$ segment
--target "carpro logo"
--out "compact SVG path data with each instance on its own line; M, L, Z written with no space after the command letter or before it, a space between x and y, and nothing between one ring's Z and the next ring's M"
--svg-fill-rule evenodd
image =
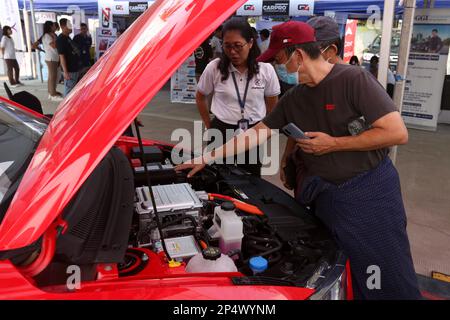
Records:
M108 29L102 29L101 32L102 35L111 36L112 36L112 31Z
M244 5L244 10L247 11L255 11L256 9L254 5Z
M117 11L123 11L124 9L123 5L116 5L115 8Z
M415 20L418 21L427 21L429 20L429 16L427 15L419 15L415 17Z
M310 11L310 7L309 4L299 4L298 6L298 10L301 11Z
M129 7L130 12L135 13L142 13L146 11L148 7L148 3L142 2L143 3L135 2L130 2Z
M266 12L275 13L283 13L287 12L288 4L284 3L273 3L275 4L265 5L264 4L263 8Z

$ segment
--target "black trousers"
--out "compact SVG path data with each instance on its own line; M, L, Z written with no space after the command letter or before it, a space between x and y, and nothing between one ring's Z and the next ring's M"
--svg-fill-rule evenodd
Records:
M388 157L375 168L350 179L339 185L332 184L319 177L306 177L299 199L302 204L315 203L315 214L330 230L336 242L349 258L351 268L354 297L358 300L411 300L422 299L414 267L406 228L407 220L402 198L398 173Z
M256 164L250 164L250 152L253 152L253 150L247 151L245 154L245 164L237 164L237 158L239 157L235 156L235 165L240 168L250 173L255 176L260 177L261 175L261 169L262 165L259 159L259 150L257 147L256 151L258 155ZM238 125L231 125L224 122L216 118L211 121L211 129L216 129L221 132L223 137L223 141L218 142L222 144L226 143L226 130L234 130L238 129ZM210 139L209 143L214 142L214 139ZM224 160L224 164L226 164L225 159ZM250 125L251 127L255 125Z
M20 71L18 63L16 59L5 59L5 62L7 66L7 74L10 84L13 85L17 84L20 82L19 79L19 75Z
M389 96L393 99L395 86L394 84L387 84L386 90Z

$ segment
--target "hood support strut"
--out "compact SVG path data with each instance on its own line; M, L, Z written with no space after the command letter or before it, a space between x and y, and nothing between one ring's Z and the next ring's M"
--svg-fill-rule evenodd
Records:
M137 118L134 121L135 127L140 149L141 155L141 159L148 186L155 217L156 222L158 230L160 235L161 241L162 246L165 253L168 261L172 261L171 257L168 251L166 246L162 228L161 220L160 220L152 187L151 179L148 171L146 159L144 151L142 139Z
M19 271L25 275L31 277L33 277L39 274L49 265L53 258L55 253L56 245L56 240L59 235L64 233L67 229L67 222L62 219L58 217L44 234L42 243L41 247L41 251L39 255L30 265L18 267Z

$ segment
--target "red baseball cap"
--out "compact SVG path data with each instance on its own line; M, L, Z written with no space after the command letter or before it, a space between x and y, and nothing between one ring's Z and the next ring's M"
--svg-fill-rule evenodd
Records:
M316 42L315 34L315 30L311 26L306 23L297 21L289 21L279 25L274 26L271 34L270 41L268 49L257 58L257 62L268 62L273 60L275 56L281 49L294 45L306 43Z

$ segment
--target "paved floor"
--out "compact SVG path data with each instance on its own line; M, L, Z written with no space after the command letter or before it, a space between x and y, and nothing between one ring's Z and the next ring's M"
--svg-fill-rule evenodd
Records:
M450 275L450 125L440 125L437 132L427 132L416 130L409 130L410 136L409 144L399 148L397 166L401 177L403 194L408 216L408 229L416 271L420 274L430 277L432 270ZM195 105L179 104L170 104L169 99L169 93L167 86L148 104L139 117L145 126L142 131L144 137L166 141L170 141L172 131L177 128L186 128L192 132L193 128L193 121L200 119ZM41 100L46 113L54 113L58 104L47 100L46 84L35 81L29 81L24 88L34 94ZM278 175L264 177L275 184L280 185ZM6 96L1 85L0 95ZM284 148L283 142L279 149Z

